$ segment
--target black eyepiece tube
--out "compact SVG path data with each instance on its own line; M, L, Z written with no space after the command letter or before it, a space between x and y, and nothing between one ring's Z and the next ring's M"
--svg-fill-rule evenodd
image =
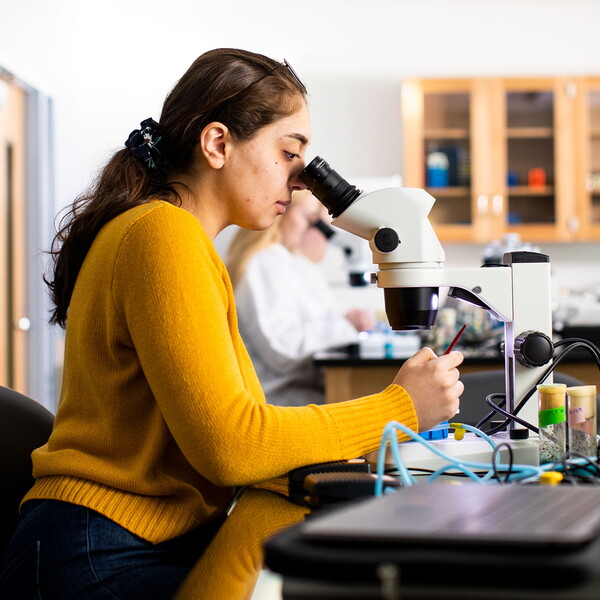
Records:
M309 164L300 175L301 180L319 201L327 208L330 215L335 218L344 212L361 193L356 187L350 184L345 180L334 170L330 166L325 160L317 155Z
M312 227L314 227L320 231L324 236L328 240L335 235L334 229L325 223L322 219L318 219L318 220L312 223Z

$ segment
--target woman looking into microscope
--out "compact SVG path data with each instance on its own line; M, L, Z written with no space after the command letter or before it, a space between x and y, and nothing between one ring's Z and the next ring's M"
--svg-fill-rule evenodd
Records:
M356 457L377 448L384 424L395 419L414 429L426 430L456 413L462 386L458 379L459 352L438 358L426 348L405 363L387 389L368 397L326 406L280 407L268 404L238 330L234 298L229 276L212 243L217 234L231 224L250 229L265 229L289 208L293 191L305 189L299 178L311 132L305 89L289 65L245 50L217 49L201 55L168 93L158 123L147 118L109 161L89 191L75 201L54 242L54 268L48 278L54 304L52 322L66 327L64 376L54 429L47 444L32 453L35 484L23 500L19 523L0 571L0 596L6 600L40 596L47 600L148 600L172 598L223 519L237 487L268 480L302 465Z

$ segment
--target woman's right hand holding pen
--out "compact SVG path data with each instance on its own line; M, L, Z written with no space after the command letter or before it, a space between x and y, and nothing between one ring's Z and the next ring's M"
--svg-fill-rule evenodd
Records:
M459 379L460 374L457 367L463 362L462 352L454 351L439 357L430 348L426 347L420 350L403 364L392 383L399 385L405 389L413 401L419 424L419 431L426 431L434 427L441 422L449 419L457 413L459 408L459 398L464 390L464 385Z

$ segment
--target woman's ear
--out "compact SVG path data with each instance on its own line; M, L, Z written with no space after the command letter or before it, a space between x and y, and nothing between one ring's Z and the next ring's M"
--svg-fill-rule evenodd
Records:
M230 134L228 128L220 122L211 122L203 129L200 135L200 148L209 166L215 169L220 169L224 164L226 152L226 146L229 142L230 138Z

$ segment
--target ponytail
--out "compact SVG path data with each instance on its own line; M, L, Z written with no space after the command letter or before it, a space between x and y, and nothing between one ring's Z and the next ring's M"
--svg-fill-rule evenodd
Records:
M54 262L53 279L43 277L50 290L50 296L54 306L49 321L62 327L66 325L67 313L76 280L84 260L97 234L104 225L120 214L152 199L163 199L181 203L178 191L172 186L164 185L156 176L152 176L136 156L128 148L117 152L109 161L98 178L85 193L76 199L62 218L50 252Z

